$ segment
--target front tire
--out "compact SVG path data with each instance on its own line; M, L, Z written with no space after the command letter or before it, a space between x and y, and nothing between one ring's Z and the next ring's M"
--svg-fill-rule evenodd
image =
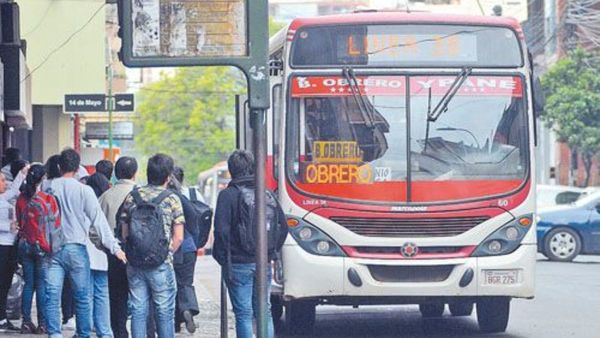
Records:
M552 230L551 232L546 235L544 243L544 255L552 261L567 262L571 261L581 252L582 244L580 237L574 230L565 227L561 227Z
M477 313L478 323L481 331L487 333L505 332L507 327L510 311L510 298L506 297L486 297L478 300L477 303Z
M445 304L443 303L427 303L423 304L419 304L419 309L421 313L423 318L435 318L442 317L445 309Z
M289 301L285 307L285 316L286 326L290 334L307 334L311 333L314 327L316 316L316 305L314 302L304 301Z

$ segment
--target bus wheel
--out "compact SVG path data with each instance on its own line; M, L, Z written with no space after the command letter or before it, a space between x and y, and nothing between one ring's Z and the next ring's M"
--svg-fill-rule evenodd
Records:
M271 307L271 311L272 317L274 322L278 322L282 319L283 311L283 303L282 298L274 295L271 295L270 299Z
M470 316L472 313L474 306L473 302L459 301L457 302L449 303L449 309L453 317L454 316Z
M426 303L424 304L419 304L419 309L422 315L422 317L427 318L431 318L442 317L444 312L445 307L445 303Z
M506 330L508 322L510 310L510 297L483 297L477 300L477 313L478 323L481 331L488 333L503 332Z
M306 334L311 333L314 326L316 315L316 305L314 302L304 301L289 301L285 307L285 319L287 328L291 334Z

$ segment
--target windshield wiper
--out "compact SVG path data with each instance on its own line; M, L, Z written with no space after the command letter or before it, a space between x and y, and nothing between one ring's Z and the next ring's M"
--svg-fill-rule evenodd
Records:
M457 76L452 84L438 103L432 111L430 109L431 106L428 107L428 112L427 117L428 121L435 122L440 116L440 115L448 110L448 106L450 102L456 94L471 73L472 69L465 66Z
M370 104L362 93L353 69L349 66L343 67L342 73L344 77L348 83L353 96L367 127L370 128L374 128L375 124L373 111L369 108Z

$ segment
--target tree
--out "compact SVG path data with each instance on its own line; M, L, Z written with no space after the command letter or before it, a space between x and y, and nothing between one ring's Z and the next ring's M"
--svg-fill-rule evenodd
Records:
M136 131L136 146L145 156L160 152L171 155L179 166L183 167L189 182L195 183L195 178L198 173L211 167L217 162L224 160L235 147L235 110L234 101L235 95L245 91L245 80L239 71L226 67L180 68L173 77L166 77L161 80L141 89L137 117L135 121Z
M600 55L577 49L567 57L560 60L546 73L542 80L542 84L547 98L543 116L544 121L557 133L560 142L565 142L573 150L581 154L585 169L585 187L589 184L591 169L594 157L600 152Z

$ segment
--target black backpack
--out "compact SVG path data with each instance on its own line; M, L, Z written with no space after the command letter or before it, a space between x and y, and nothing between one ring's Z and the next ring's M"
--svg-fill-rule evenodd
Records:
M125 251L129 262L132 266L140 268L155 268L164 263L169 254L169 248L170 242L165 232L164 217L164 213L159 204L173 193L168 190L161 192L160 195L150 201L146 201L142 198L138 189L134 189L131 194L135 203L130 210L130 220L127 240L125 246Z
M236 230L240 239L241 249L246 253L254 256L256 247L256 228L254 220L255 200L255 195L254 188L240 186L236 186L240 193L238 200L238 225ZM266 218L268 249L268 254L272 256L278 249L277 247L281 233L281 227L279 217L279 205L276 198L272 192L266 190Z
M209 206L197 199L196 191L193 187L189 189L190 198L188 199L181 195L181 199L185 217L185 229L192 237L197 248L199 249L205 246L208 240L212 222L213 213Z

